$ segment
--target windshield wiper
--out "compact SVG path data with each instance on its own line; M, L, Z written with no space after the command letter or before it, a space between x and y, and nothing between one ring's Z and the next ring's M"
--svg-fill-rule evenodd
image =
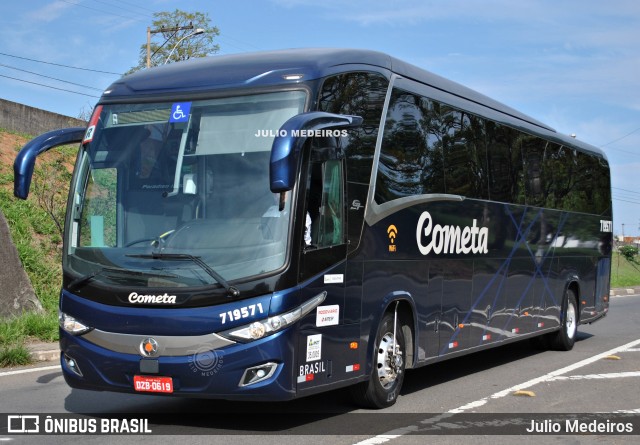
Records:
M67 288L68 291L72 291L84 285L90 281L97 276L107 272L123 273L129 275L148 276L166 278L172 278L176 275L154 274L146 272L113 267L102 267L88 274L82 276L70 282Z
M231 286L228 282L206 263L202 261L200 257L189 254L171 253L152 253L150 254L128 254L127 257L166 260L189 260L196 264L200 267L219 283L227 292L229 296L238 297L240 294L239 290L235 287Z

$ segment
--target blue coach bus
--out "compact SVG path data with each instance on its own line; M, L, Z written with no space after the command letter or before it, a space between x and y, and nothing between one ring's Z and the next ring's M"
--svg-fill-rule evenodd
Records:
M380 409L396 402L406 370L527 338L562 351L572 349L578 327L607 315L612 241L612 218L609 167L604 153L476 92L387 55L371 51L307 49L212 57L150 69L120 78L102 94L87 128L59 129L36 138L22 149L15 164L15 196L26 199L37 154L63 144L80 143L68 201L63 252L63 280L59 306L61 362L65 380L73 388L243 400L286 400L348 386L359 404Z

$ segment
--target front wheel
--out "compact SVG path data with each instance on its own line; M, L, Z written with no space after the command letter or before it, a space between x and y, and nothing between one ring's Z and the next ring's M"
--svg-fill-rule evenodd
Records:
M551 342L550 342L552 349L562 351L568 351L572 349L574 345L577 332L578 319L577 300L574 290L567 289L563 303L561 316L562 318L561 329L550 338Z
M405 339L398 319L394 333L394 313L386 313L379 326L375 341L376 347L373 356L372 371L368 381L360 383L352 388L352 394L356 402L363 407L378 409L393 405L396 401L400 391L404 377L405 369Z

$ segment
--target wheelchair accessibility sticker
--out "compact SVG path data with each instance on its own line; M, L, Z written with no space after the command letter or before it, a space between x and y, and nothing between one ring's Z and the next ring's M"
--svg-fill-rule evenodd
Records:
M175 103L172 105L170 118L168 122L173 123L188 122L189 116L191 106L191 102L183 102L179 103Z

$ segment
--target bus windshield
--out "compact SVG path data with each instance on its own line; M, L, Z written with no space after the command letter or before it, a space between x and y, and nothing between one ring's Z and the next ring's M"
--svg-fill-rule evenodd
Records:
M233 280L273 272L285 264L290 220L290 198L281 211L277 195L271 193L269 185L269 160L273 136L286 120L304 111L306 96L305 91L283 91L268 93L186 102L100 105L96 108L78 158L67 222L67 248L65 254L65 268L80 282L93 280L115 285L144 285L152 287L178 287L222 284L218 278ZM111 273L112 270L129 270L135 273Z

